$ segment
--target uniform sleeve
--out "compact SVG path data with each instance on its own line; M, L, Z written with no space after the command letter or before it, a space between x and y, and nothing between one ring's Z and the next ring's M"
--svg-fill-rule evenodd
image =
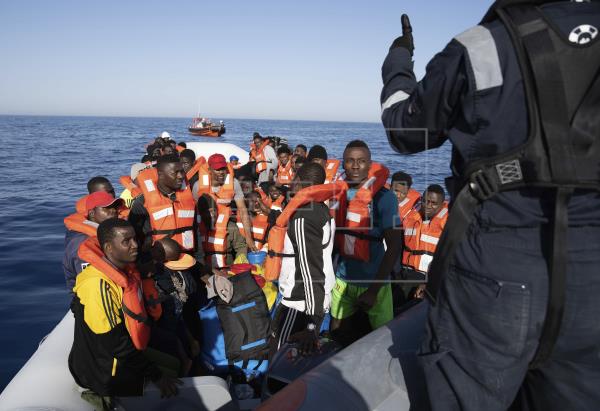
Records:
M413 70L413 65L409 52L403 48L395 48L389 51L382 68L383 88L381 95L382 121L389 140L396 150L402 153L413 153L441 146L447 138L447 132L458 110L459 102L468 89L468 84L465 66L464 49L457 41L452 40L443 51L435 56L427 66L425 77L417 83Z
M312 317L315 322L324 315L325 277L323 255L323 245L322 245L324 233L323 226L310 211L306 212L297 212L288 227L288 234L292 242L295 246L296 257L296 268L302 279L305 297L305 314Z

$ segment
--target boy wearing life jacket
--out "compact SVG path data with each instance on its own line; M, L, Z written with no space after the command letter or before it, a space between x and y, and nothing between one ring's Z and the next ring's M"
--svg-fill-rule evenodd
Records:
M196 160L196 156L194 151L190 149L183 149L179 154L180 160L188 181L189 186L193 187L198 178L197 172L192 175L189 174L190 170L194 167Z
M439 185L435 184L429 186L423 194L420 209L413 209L402 222L404 233L404 247L402 261L404 267L403 274L405 280L416 280L422 283L427 280L425 274L427 273L438 243L448 218L448 209L443 188ZM415 297L422 298L424 293L425 285L421 284L415 293Z
M284 185L289 186L294 176L294 172L293 167L291 160L291 151L288 146L281 146L277 151L278 162L278 166L276 176L276 184L280 186Z
M253 144L251 144L250 161L256 161L255 171L258 176L258 183L268 182L273 181L278 165L278 161L276 153L273 147L269 143L269 139L263 138L260 134L255 132L253 136Z
M95 237L97 228L99 224L108 219L117 217L118 213L118 209L122 206L123 200L115 198L107 192L103 191L96 191L84 198L85 208L85 214L75 213L65 218L64 222L67 229L65 237L65 253L63 259L63 269L68 290L72 292L75 282L76 277L88 264L78 257L78 250L81 243L91 236Z
M389 173L386 167L371 161L371 154L367 144L360 140L354 140L347 145L343 153L344 180L348 186L348 190L339 203L336 215L336 248L340 255L336 271L336 284L332 294L332 305L331 310L332 320L330 329L340 336L341 340L353 340L350 336L356 326L357 316L352 316L360 310L367 314L370 328L376 329L393 318L392 296L390 282L390 275L401 251L402 234L399 228L398 203L393 193L384 187Z
M139 187L142 192L133 202L128 219L135 229L140 247L140 252L138 258L138 267L143 275L152 270L152 258L150 252L152 244L158 239L166 237L172 238L180 244L184 252L191 254L198 260L202 260L202 253L196 239L195 204L190 188L185 183L185 173L178 157L174 155L160 156L155 169L148 169L141 172L138 177Z
M75 319L75 329L73 343L68 361L70 372L79 386L90 389L99 396L104 397L142 395L145 381L150 380L160 389L161 395L169 397L177 394L177 385L181 381L165 375L158 366L147 358L144 351L149 338L149 328L144 322L147 316L141 298L141 283L139 275L133 265L137 257L138 247L134 229L127 221L114 218L101 222L98 228L98 240L88 239L81 247L81 257L90 259L90 265L78 275L74 290L75 294L71 306Z
M267 192L268 194L266 199L265 204L270 210L281 212L287 203L286 200L287 190L283 187L272 183L268 185Z
M421 198L420 193L411 188L412 184L412 177L404 172L400 171L392 174L391 184L391 188L398 200L398 209L401 220L404 220L408 214L418 202Z
M340 161L335 159L328 159L328 154L326 150L323 146L319 145L313 145L307 155L307 162L314 162L322 166L326 172L326 176L325 183L331 183L337 180L339 176L339 167Z
M266 242L269 225L269 217L270 209L262 202L260 194L255 191L251 191L246 197L248 209L252 222L252 236L255 244L258 249L262 249Z
M307 163L299 171L292 183L292 192L297 196L309 196L303 205L297 206L292 201L288 207L298 207L294 210L286 208L286 213L292 213L288 220L284 238L278 240L283 243L281 267L279 278L279 291L282 296L282 300L275 313L272 324L271 357L280 346L288 341L298 341L301 353L309 353L318 346L318 337L323 317L330 307L331 293L335 279L331 257L334 240L335 224L324 201L310 200L317 197L305 191L322 184L325 179L325 173L322 167L314 163ZM331 196L331 188L325 187L329 192ZM271 250L271 236L269 240Z

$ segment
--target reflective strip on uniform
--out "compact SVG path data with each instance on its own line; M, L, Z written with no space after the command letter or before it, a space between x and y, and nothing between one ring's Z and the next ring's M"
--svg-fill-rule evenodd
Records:
M152 192L155 191L155 186L152 180L144 180L144 183L146 187L148 192Z
M185 210L181 209L183 210L178 210L178 218L193 218L194 216L194 210Z
M230 180L230 176L228 173L227 176L226 176L224 184L227 185L229 184Z
M447 214L448 210L447 208L443 208L438 214L436 217L438 218L442 218L443 217Z
M223 214L219 214L216 221L217 224L222 223L224 221L225 215Z
M428 269L431 262L433 258L432 256L425 254L420 256L422 257L420 258L418 270L425 272L428 272Z
M381 109L383 111L395 104L399 102L407 100L410 96L405 92L401 90L399 90L394 93L386 99L386 101L382 104Z
M218 204L228 204L232 201L230 200L218 198L217 201Z
M208 186L210 182L209 181L209 176L207 174L203 174L205 175L202 175L202 181L204 186Z
M259 234L263 234L264 233L264 229L259 227L252 227L252 232Z
M467 51L475 77L476 91L479 91L503 85L503 78L496 44L489 30L482 26L478 25L456 36L455 39L463 45Z
M86 219L86 220L82 221L84 222L82 223L92 227L96 228L100 225L98 223L91 221Z
M404 231L405 236L412 236L416 235L416 229L414 228L406 228Z
M183 248L188 249L192 249L194 246L194 242L193 231L189 230L182 233L182 244Z
M410 200L407 196L406 198L399 203L400 208L401 207L407 204Z
M152 215L154 220L158 220L164 218L168 216L173 215L173 209L170 207L154 212Z
M209 243L217 245L223 245L224 243L224 239L222 238L209 237L208 240Z
M332 163L327 164L327 169L329 170L334 168L335 167L335 163L331 162Z
M437 237L430 236L425 234L421 234L420 239L422 241L433 245L437 245L439 240Z
M362 185L361 189L362 188L367 189L370 189L372 185L373 185L376 180L375 176L374 176L370 178Z
M269 208L272 210L278 211L282 211L282 208L281 207L276 205L273 205Z
M358 223L360 223L361 219L361 218L360 214L353 212L349 212L351 211L347 212L346 219L353 222Z
M211 257L211 259L213 267L225 267L225 260L223 255L221 254L213 254Z

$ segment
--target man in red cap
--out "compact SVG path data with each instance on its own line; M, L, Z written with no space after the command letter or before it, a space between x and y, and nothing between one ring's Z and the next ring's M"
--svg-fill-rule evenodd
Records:
M78 250L81 243L90 236L95 236L98 225L107 219L117 217L119 208L123 205L123 199L117 199L112 195L105 191L96 191L85 197L85 215L75 213L65 218L64 222L67 229L65 237L65 253L63 259L63 267L67 288L72 291L75 281L76 276L84 269L87 264L78 257Z
M201 170L199 180L193 188L193 192L196 199L204 194L208 194L212 196L218 204L228 206L234 201L237 208L237 220L242 223L244 233L248 247L251 251L258 251L252 239L251 224L249 215L246 207L244 194L241 186L239 182L234 176L233 169L230 169L224 156L218 153L210 156L207 162L209 168ZM231 212L230 206L227 212Z

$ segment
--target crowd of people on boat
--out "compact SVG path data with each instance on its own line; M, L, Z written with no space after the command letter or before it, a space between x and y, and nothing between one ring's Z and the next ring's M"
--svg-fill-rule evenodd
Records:
M139 163L131 165L130 175L121 177L122 193L117 198L113 184L101 175L88 180L88 194L75 203L75 212L64 219L66 228L64 267L66 284L73 297L71 307L75 317L75 335L69 359L69 370L89 401L106 408L114 396L140 395L146 382L153 381L164 396L176 395L180 377L210 374L210 367L198 359L202 346L203 323L198 310L214 301L224 335L228 364L244 368L250 360L270 360L285 343L296 343L300 354L309 355L319 348L323 333L344 347L388 322L411 300L423 298L428 267L449 214L443 187L433 183L422 194L412 188L413 178L404 171L391 172L385 165L373 161L368 144L360 139L347 142L341 159L332 158L323 146L288 145L285 139L264 137L254 132L248 159L216 153L198 153L163 133L149 144Z

